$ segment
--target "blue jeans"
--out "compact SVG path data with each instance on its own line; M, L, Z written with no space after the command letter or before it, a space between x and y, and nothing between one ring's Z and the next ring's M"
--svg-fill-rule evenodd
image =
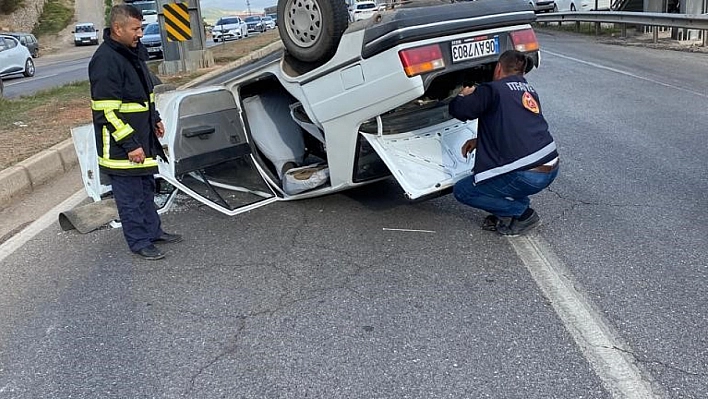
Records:
M529 196L537 193L549 186L557 176L559 169L558 165L554 170L548 173L533 171L518 171L512 172L486 180L477 184L474 183L474 176L469 176L459 181L454 185L453 194L458 201L475 208L481 209L500 217L520 217L530 205L530 200Z

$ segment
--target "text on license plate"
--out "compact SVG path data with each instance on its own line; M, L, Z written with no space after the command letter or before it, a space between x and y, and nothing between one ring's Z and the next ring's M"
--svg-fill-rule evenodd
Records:
M452 61L454 62L458 62L490 55L499 54L499 37L495 37L490 39L476 40L472 39L468 41L453 41L451 45Z

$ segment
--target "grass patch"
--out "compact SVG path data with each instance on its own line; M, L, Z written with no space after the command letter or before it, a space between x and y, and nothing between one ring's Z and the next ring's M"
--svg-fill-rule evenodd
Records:
M579 22L581 23L571 22L560 23L552 22L546 23L538 23L534 24L534 28L540 29L561 31L566 32L573 32L583 34L596 35L596 23L592 22ZM616 36L621 33L621 29L619 25L612 23L601 23L598 35L603 36Z
M48 0L45 4L38 23L33 30L33 32L36 36L52 34L56 34L67 26L72 20L74 13L73 3L68 6L64 4L59 0Z
M6 129L13 125L16 121L25 121L37 118L32 113L36 108L50 104L57 106L69 101L76 99L80 99L84 100L90 98L90 86L88 81L76 82L47 90L38 92L33 95L10 100L8 99L0 99L0 135ZM42 117L52 117L49 115L42 115ZM87 102L86 106L90 106Z
M0 169L6 168L71 137L71 128L91 123L90 92L88 81L69 84L55 89L38 92L34 95L11 100L0 99Z

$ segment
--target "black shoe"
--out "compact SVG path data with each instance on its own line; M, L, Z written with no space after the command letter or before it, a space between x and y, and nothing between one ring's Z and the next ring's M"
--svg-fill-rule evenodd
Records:
M163 232L162 235L157 238L152 240L153 243L175 243L180 242L183 240L182 236L178 234L174 234L166 233Z
M158 260L164 258L165 254L163 253L153 245L150 245L135 252L136 254L147 260Z
M510 217L498 217L492 214L487 216L484 220L481 226L482 230L489 231L497 231L500 226L507 225L511 222L512 218Z
M540 218L536 212L533 210L531 216L523 220L519 220L518 218L513 218L508 225L502 225L498 226L497 231L500 234L506 236L517 236L524 233L534 229L539 226L540 226L541 222Z

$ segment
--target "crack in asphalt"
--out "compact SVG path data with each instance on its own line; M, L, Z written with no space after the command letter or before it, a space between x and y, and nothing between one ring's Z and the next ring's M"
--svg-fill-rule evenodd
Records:
M242 317L238 320L240 321L235 333L232 345L228 346L215 357L197 370L195 374L192 375L185 390L183 395L188 396L194 388L196 379L200 377L205 371L225 357L235 352L239 348L238 344L240 335L245 328L246 324L246 317Z
M635 352L622 348L615 346L610 348L630 355L638 362L648 364L653 364L661 366L681 373L686 375L700 377L708 377L708 373L702 373L686 370L676 366L674 366L658 360L654 360L643 357L638 356Z

